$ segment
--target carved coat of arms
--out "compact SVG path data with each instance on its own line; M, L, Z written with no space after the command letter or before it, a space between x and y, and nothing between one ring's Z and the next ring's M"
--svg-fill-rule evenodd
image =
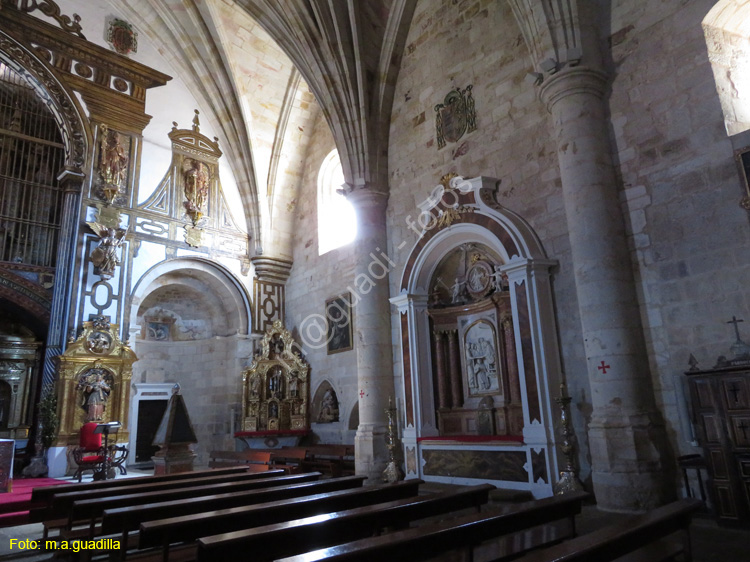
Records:
M476 130L476 115L474 101L472 94L472 84L463 89L457 88L448 93L442 103L436 105L434 109L436 113L436 129L438 148L442 148L446 145L446 141L456 142L467 132Z

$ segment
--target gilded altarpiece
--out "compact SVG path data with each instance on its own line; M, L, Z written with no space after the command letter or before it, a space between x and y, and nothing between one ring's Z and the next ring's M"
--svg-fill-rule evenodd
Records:
M299 349L288 330L277 320L266 331L261 341L260 353L253 359L250 367L243 372L243 413L242 430L248 432L278 431L291 430L309 430L309 367L294 348Z
M98 317L84 323L82 332L58 359L58 380L57 384L60 424L57 446L78 446L80 427L88 421L103 423L118 421L123 425L117 440L127 442L129 437L128 415L133 362L137 360L135 353L118 338L119 325L108 323L105 317ZM96 393L97 401L91 398L92 393Z

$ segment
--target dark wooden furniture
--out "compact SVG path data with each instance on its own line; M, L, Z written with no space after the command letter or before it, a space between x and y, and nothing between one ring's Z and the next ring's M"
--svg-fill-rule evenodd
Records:
M350 474L354 474L354 448L350 445L319 444L321 445L306 446L306 454L305 458L302 462L302 471L315 470L335 477Z
M160 482L139 483L137 479L130 479L130 486L123 486L116 488L107 488L88 490L80 490L55 494L51 499L50 506L46 512L47 518L57 518L68 514L71 506L74 502L99 498L122 496L134 494L140 495L145 493L190 488L196 486L204 487L233 482L256 481L283 475L283 471L279 470L270 472L258 473L242 472L180 480L171 480Z
M137 529L142 522L161 519L186 516L191 520L198 520L198 515L208 511L221 510L261 503L283 502L280 507L284 507L289 499L341 490L361 487L366 477L355 476L270 487L259 489L193 497L177 500L142 504L104 510L102 521L102 530L103 534L122 533L124 542L129 531ZM305 477L312 475L319 476L319 472L281 477L287 479Z
M198 537L244 529L249 529L265 525L316 515L321 515L356 506L364 506L408 498L414 499L422 480L411 480L390 485L373 486L354 488L350 485L346 487L335 483L340 482L354 482L363 477L343 477L321 481L321 485L328 483L332 489L335 485L338 490L291 498L282 503L273 501L220 510L208 511L191 516L181 516L142 523L140 529L139 549L162 546L164 559L167 559L170 546L179 543L188 543L190 552L195 552L197 545L193 544ZM180 555L181 560L187 556L182 551ZM226 559L221 556L213 560Z
M576 493L568 495L546 498L509 507L502 511L495 510L463 516L370 538L358 540L281 559L285 562L312 562L318 560L365 562L413 562L430 559L455 549L469 548L488 540L526 530L536 526L561 520L568 520L571 524L571 535L575 533L574 518L580 511L582 501L589 496L585 493Z
M693 420L698 440L703 448L710 478L708 486L715 513L721 523L747 525L750 521L750 366L740 367L728 367L702 371L690 371L686 373L689 384Z
M53 495L60 493L94 489L114 488L131 485L135 482L131 480L106 480L101 481L73 484L66 484L38 487L32 490L31 502L35 504L47 505ZM137 481L140 484L163 481L178 480L214 476L222 474L238 473L247 472L247 467L241 466L233 466L211 470L203 470L197 471L154 476L139 477Z
M178 506L185 506L204 497L220 494L232 497L242 497L243 493L277 487L285 487L291 484L311 482L319 479L320 473L303 474L265 478L181 488L103 497L73 502L69 509L67 524L61 534L63 538L85 538L97 535L96 523L103 515L105 510L111 511L117 508L127 508L133 506L172 504ZM74 529L83 523L87 528Z
M488 502L489 493L495 486L485 484L430 495L413 497L372 505L361 504L357 508L329 513L325 518L315 516L272 524L201 538L198 542L198 562L239 559L247 552L252 552L254 561L271 560L300 553L310 549L326 547L376 535L385 528L403 528L418 520L466 509L477 509Z
M599 530L523 556L517 562L605 562L622 559L622 562L671 561L681 554L686 562L691 561L689 526L693 514L703 506L700 500L690 498L681 500Z
M268 451L256 450L246 450L244 451L212 451L210 454L209 467L215 468L220 467L228 467L240 465L247 465L248 469L254 471L261 471L268 470L271 460L272 453Z

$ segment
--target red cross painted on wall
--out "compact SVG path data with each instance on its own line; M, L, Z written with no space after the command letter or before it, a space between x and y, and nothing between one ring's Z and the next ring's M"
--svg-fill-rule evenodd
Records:
M364 394L364 390L361 390L359 394L361 398L364 398L365 392Z
M602 371L602 374L606 374L607 370L607 369L611 368L610 365L606 364L605 365L605 361L601 361L601 365L597 367L598 369Z

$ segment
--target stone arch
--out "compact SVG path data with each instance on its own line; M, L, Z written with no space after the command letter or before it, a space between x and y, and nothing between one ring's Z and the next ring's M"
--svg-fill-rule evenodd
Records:
M525 451L527 467L536 464L537 469L527 471L524 482L498 480L498 485L530 490L537 497L551 496L553 479L558 472L554 424L556 417L551 395L559 388L561 367L551 289L551 270L557 263L548 259L538 236L522 217L498 204L495 198L497 180L480 177L469 180L455 178L450 185L452 192L441 194L436 207L439 216L447 216L451 207L459 210L447 226L439 227L437 221L427 225L435 227L424 231L407 259L401 283L401 294L390 301L398 306L403 345L404 447L415 450L421 460L416 463L417 473L408 476L424 478L423 466L432 445L445 451L445 445L435 445L433 441L440 437L436 417L432 359L430 349L430 320L427 313L429 281L441 260L461 243L483 244L503 259L501 270L508 276L518 373L521 373L520 391L523 408L523 443L514 451ZM475 481L468 477L466 483Z
M147 271L136 284L131 295L130 322L131 345L139 358L133 369L133 380L135 384L159 385L179 383L198 441L195 450L198 464L207 464L210 450L234 448L233 430L237 411L241 412L243 358L252 357L252 340L249 335L251 312L249 296L240 282L221 265L202 258L184 257L163 261ZM138 404L134 398L131 407L131 416L136 420ZM136 435L131 435L131 446L135 446ZM206 388L211 388L210 401L206 394ZM157 332L165 336L153 337Z
M747 27L750 22L750 4L734 0L719 0L708 13L702 23L707 46L709 60L711 64L717 91L724 116L725 125L728 135L732 136L750 129L750 35L747 31Z
M226 319L227 331L234 329L236 334L247 335L250 331L250 324L252 316L250 299L244 287L234 275L221 265L202 258L187 257L167 260L153 266L136 283L131 294L130 321L131 332L139 333L139 327L137 321L139 310L145 298L150 294L164 285L164 281L173 280L181 284L187 283L179 277L197 279L217 290L219 297L227 308L232 314Z

